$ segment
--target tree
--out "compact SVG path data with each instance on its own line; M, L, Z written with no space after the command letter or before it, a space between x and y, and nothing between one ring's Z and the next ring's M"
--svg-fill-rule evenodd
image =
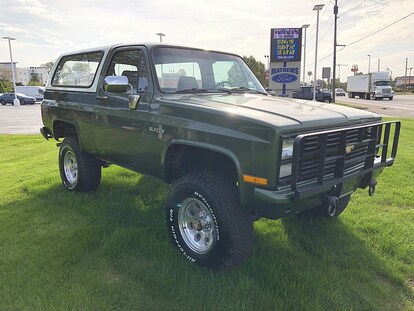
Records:
M49 74L54 64L54 61L49 61L49 62L42 64L41 63L41 67L45 67L47 71L48 75Z
M11 81L7 80L0 80L0 93L9 93L13 92L13 83Z
M244 56L243 55L243 59L247 64L261 83L263 84L261 85L267 86L268 85L268 81L265 78L265 64L264 64L261 62L256 60L254 56L248 56L250 57Z
M43 86L43 85L39 80L35 79L31 79L28 83L27 85L30 86Z

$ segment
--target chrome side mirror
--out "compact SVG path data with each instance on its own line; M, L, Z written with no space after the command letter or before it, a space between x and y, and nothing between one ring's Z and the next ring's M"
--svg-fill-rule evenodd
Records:
M128 101L129 103L129 107L132 111L136 109L139 102L141 96L139 95L133 94L133 89L131 84L129 84L128 78L125 76L107 76L104 80L104 90L109 93L128 93L128 87L129 89L129 97Z
M127 93L128 91L129 84L128 82L128 78L125 76L106 76L104 80L104 90L109 93ZM132 92L132 87L131 89L131 94Z

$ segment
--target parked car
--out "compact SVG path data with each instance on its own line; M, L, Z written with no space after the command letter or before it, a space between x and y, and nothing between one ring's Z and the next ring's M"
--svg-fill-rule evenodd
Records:
M14 105L15 94L13 93L6 93L0 96L0 101L1 105L11 104ZM33 97L27 96L21 93L17 93L17 97L19 100L21 105L29 104L32 105L36 102L36 99Z
M301 86L299 91L293 93L292 96L294 98L310 100L313 100L313 86ZM331 93L322 91L323 90L317 89L316 90L315 98L317 101L324 102L332 102L332 98Z
M344 90L345 89L340 88L336 88L335 91L335 95L338 96L345 96L346 94Z

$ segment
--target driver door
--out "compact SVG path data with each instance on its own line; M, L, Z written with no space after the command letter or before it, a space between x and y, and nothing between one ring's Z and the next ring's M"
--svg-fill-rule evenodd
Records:
M102 77L98 88L97 104L95 115L95 138L99 157L109 161L134 170L142 171L145 167L141 161L144 150L144 128L147 120L149 109L149 104L152 92L152 86L148 74L148 60L146 50L141 47L114 49L110 62L106 64L106 76L127 76L130 86L130 90L126 93L109 93L104 90L103 83L104 77ZM137 106L134 110L129 107L129 97L131 94L141 96Z

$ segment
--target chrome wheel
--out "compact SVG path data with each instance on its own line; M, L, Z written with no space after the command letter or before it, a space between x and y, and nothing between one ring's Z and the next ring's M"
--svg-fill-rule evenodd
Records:
M196 198L186 198L181 204L178 214L178 224L181 235L185 243L190 249L198 254L204 254L210 251L213 247L216 241L217 234L215 222L212 214L205 204Z
M75 156L71 150L69 150L64 154L63 164L65 176L68 182L73 186L77 185L78 177L78 167L77 160Z

